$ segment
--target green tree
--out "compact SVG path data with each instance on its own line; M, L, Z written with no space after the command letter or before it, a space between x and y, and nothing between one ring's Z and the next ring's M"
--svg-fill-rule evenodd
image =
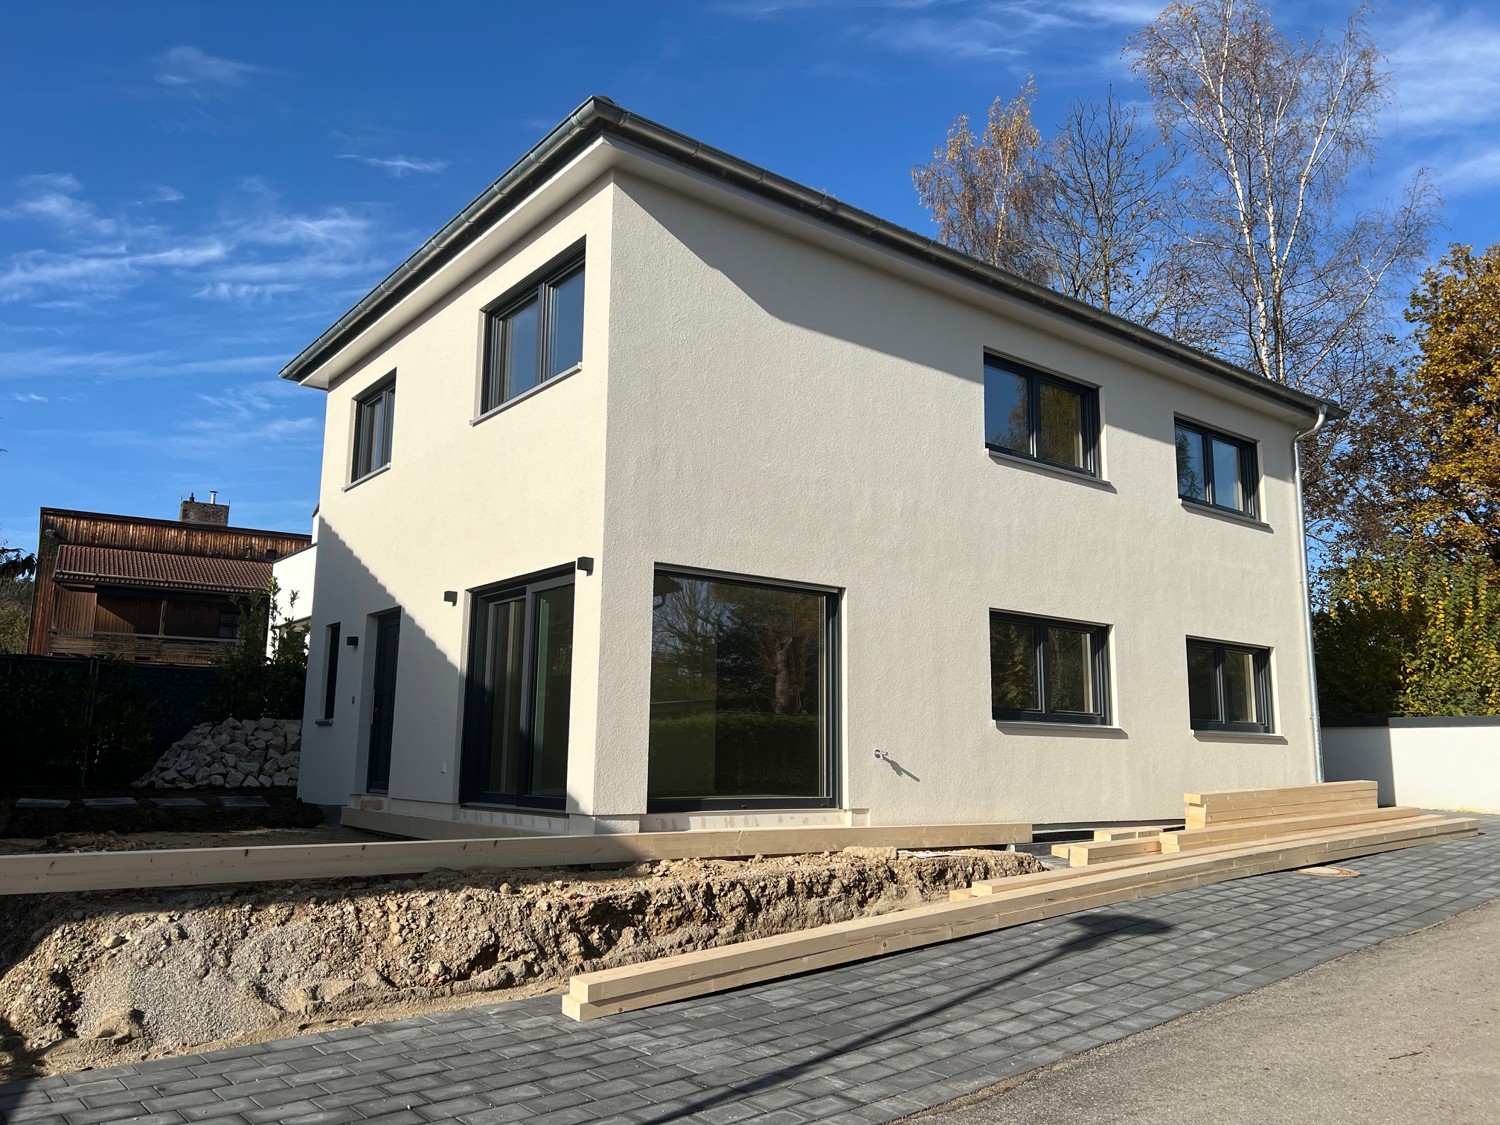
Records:
M1324 607L1313 616L1321 713L1336 718L1378 715L1459 715L1500 714L1500 583L1483 560L1457 561L1413 543L1392 543L1381 552L1347 558L1331 576Z
M300 716L303 710L308 649L307 626L282 621L276 607L277 588L274 578L265 592L236 600L239 617L236 643L227 646L214 662L219 680L209 702L210 709L219 716L246 718L284 718Z

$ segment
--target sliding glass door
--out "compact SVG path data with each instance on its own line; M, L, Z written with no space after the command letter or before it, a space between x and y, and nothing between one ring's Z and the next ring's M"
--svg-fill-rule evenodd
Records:
M566 797L574 590L570 574L475 593L467 712L464 800L562 808Z

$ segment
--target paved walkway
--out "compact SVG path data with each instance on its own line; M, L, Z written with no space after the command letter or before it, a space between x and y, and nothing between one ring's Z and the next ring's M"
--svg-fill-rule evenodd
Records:
M1500 818L1486 818L1481 837L1353 860L1361 878L1335 879L1283 873L1209 886L1029 925L730 993L577 1025L561 1016L556 996L479 1007L198 1055L18 1083L0 1089L0 1111L8 1122L89 1125L101 1121L319 1124L365 1120L390 1125L455 1120L469 1125L535 1119L550 1122L723 1123L882 1122L933 1106L1256 988L1500 897Z
M1247 1122L1315 1122L1319 1125L1409 1125L1415 1121L1452 1125L1491 1125L1500 1120L1500 900L1410 933L1007 1083L1008 1087L921 1118L921 1125L1237 1125Z

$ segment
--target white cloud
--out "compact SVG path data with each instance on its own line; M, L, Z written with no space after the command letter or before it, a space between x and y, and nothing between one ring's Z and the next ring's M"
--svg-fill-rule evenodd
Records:
M244 184L249 199L241 199L233 212L200 231L177 231L158 225L132 226L99 216L91 205L73 195L59 196L60 202L33 193L0 215L48 218L72 237L87 231L95 240L72 247L24 250L0 263L0 303L28 300L38 304L76 301L81 297L119 294L173 277L190 286L186 294L218 301L263 301L316 289L326 299L328 283L378 277L389 256L376 250L380 235L372 219L343 206L310 213L285 210L271 191L256 180Z
M195 46L179 45L170 49L155 60L156 68L155 78L158 83L171 87L234 86L244 86L253 75L262 72L260 67L208 54Z
M17 393L10 396L12 400L24 403L46 403L50 400L45 396L40 395L33 393Z
M186 198L184 193L168 185L155 185L141 202L148 204L166 204L180 202Z
M54 381L67 377L106 379L140 379L145 377L248 374L261 375L278 371L287 358L281 354L222 355L204 359L182 359L179 353L168 351L74 351L60 346L0 350L0 379L38 377Z
M117 228L116 221L99 216L93 205L77 197L83 186L72 174L46 173L21 177L17 183L23 195L10 205L0 210L0 218L15 220L38 220L54 224L70 234L96 237L113 235Z
M413 157L399 154L386 158L366 156L349 153L338 154L338 159L349 159L382 169L394 176L399 177L408 173L427 174L441 173L447 168L448 162L444 160Z
M1493 188L1500 185L1500 146L1488 147L1476 147L1454 158L1452 163L1444 163L1434 171L1434 176L1446 196L1457 196Z
M1473 10L1449 18L1436 11L1426 10L1396 23L1375 29L1378 41L1391 44L1389 59L1395 83L1396 102L1394 116L1396 128L1426 133L1443 132L1468 125L1492 129L1496 105L1500 100L1500 20Z
M1036 50L1039 40L1097 29L1105 25L1135 30L1158 16L1161 5L1143 0L1053 0L1047 4L1031 0L730 0L717 6L720 11L739 18L766 19L817 11L846 11L852 35L888 51L961 61L996 60Z

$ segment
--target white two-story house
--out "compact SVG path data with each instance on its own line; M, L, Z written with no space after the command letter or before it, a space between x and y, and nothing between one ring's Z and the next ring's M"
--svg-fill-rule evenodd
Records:
M450 835L457 824L580 833L746 824L1123 821L1180 813L1182 791L1312 783L1318 774L1295 442L1336 408L1000 271L596 98L585 103L285 368L282 376L326 392L327 408L301 789L306 800L363 810L362 822Z

